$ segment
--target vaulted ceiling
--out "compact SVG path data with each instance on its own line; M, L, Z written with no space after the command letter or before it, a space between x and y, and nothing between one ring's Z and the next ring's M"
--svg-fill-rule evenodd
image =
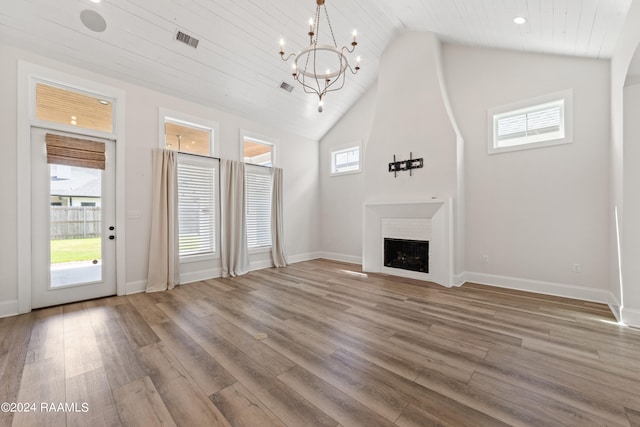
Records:
M314 139L320 139L376 80L378 61L386 45L401 31L431 31L447 42L553 54L599 58L610 57L632 0L325 0L338 45L350 44L353 28L358 31L357 53L362 57L361 71L355 76L349 74L344 88L327 96L323 113L317 112L317 98L304 93L291 77L291 65L282 61L278 55L280 38L285 38L287 51L297 51L307 44L308 21L315 11L316 2L312 0L108 0L95 4L88 0L5 0L0 10L0 41L67 63L233 113ZM175 40L178 30L200 40L196 49ZM81 13L87 9L98 13L84 12L85 22L94 27L106 22L104 32L92 31L81 21ZM282 81L293 84L294 89L290 94L279 87ZM514 16L524 16L528 21L523 25L513 24Z

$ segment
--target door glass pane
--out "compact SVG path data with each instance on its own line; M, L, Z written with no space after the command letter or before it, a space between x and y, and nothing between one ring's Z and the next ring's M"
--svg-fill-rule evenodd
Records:
M102 174L103 170L56 164L50 164L50 271L50 284L51 288L97 282L102 281Z

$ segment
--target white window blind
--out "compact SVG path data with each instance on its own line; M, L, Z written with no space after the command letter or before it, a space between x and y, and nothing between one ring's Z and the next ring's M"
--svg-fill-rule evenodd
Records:
M216 251L216 219L215 215L216 209L216 189L217 161L213 159L196 157L180 154L178 162L179 255L181 258L197 255L213 255Z
M248 248L270 247L272 243L271 238L271 177L269 168L246 165L245 174L246 206L246 214L247 238Z
M335 151L332 152L332 168L331 172L334 174L348 172L352 172L360 170L360 147L358 146L348 148Z
M564 137L563 120L563 104L561 100L555 103L542 106L526 111L505 114L496 118L497 124L497 139L498 145L508 145L511 141L520 143L535 142L532 140L547 140L560 138Z

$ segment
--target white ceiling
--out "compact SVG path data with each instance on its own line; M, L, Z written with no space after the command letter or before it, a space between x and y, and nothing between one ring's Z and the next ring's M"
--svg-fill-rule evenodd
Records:
M74 65L270 124L312 139L320 139L364 92L375 82L379 57L387 44L400 31L425 30L437 33L443 41L524 51L599 58L609 58L632 0L325 0L338 45L349 44L353 28L358 30L357 52L362 58L362 67L358 76L349 75L344 89L327 95L323 114L317 113L317 98L304 93L292 80L289 63L283 63L278 55L280 37L285 37L287 50L299 49L308 43L308 20L315 11L315 0L107 0L97 5L85 0L0 0L0 41ZM81 23L80 12L85 9L93 9L103 16L108 26L104 32L92 32ZM178 29L201 40L198 47L194 49L173 40ZM291 94L279 88L281 80L296 85ZM528 22L521 26L514 25L513 18L519 15L528 17Z

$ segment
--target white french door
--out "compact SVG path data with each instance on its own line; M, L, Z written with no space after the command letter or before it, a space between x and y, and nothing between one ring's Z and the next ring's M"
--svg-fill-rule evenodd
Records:
M115 191L115 143L109 140L69 134L34 127L31 131L32 156L31 163L32 177L31 202L32 210L31 227L32 231L31 286L32 308L44 307L116 294ZM46 134L75 138L104 144L105 158L104 168L74 166L47 161Z

